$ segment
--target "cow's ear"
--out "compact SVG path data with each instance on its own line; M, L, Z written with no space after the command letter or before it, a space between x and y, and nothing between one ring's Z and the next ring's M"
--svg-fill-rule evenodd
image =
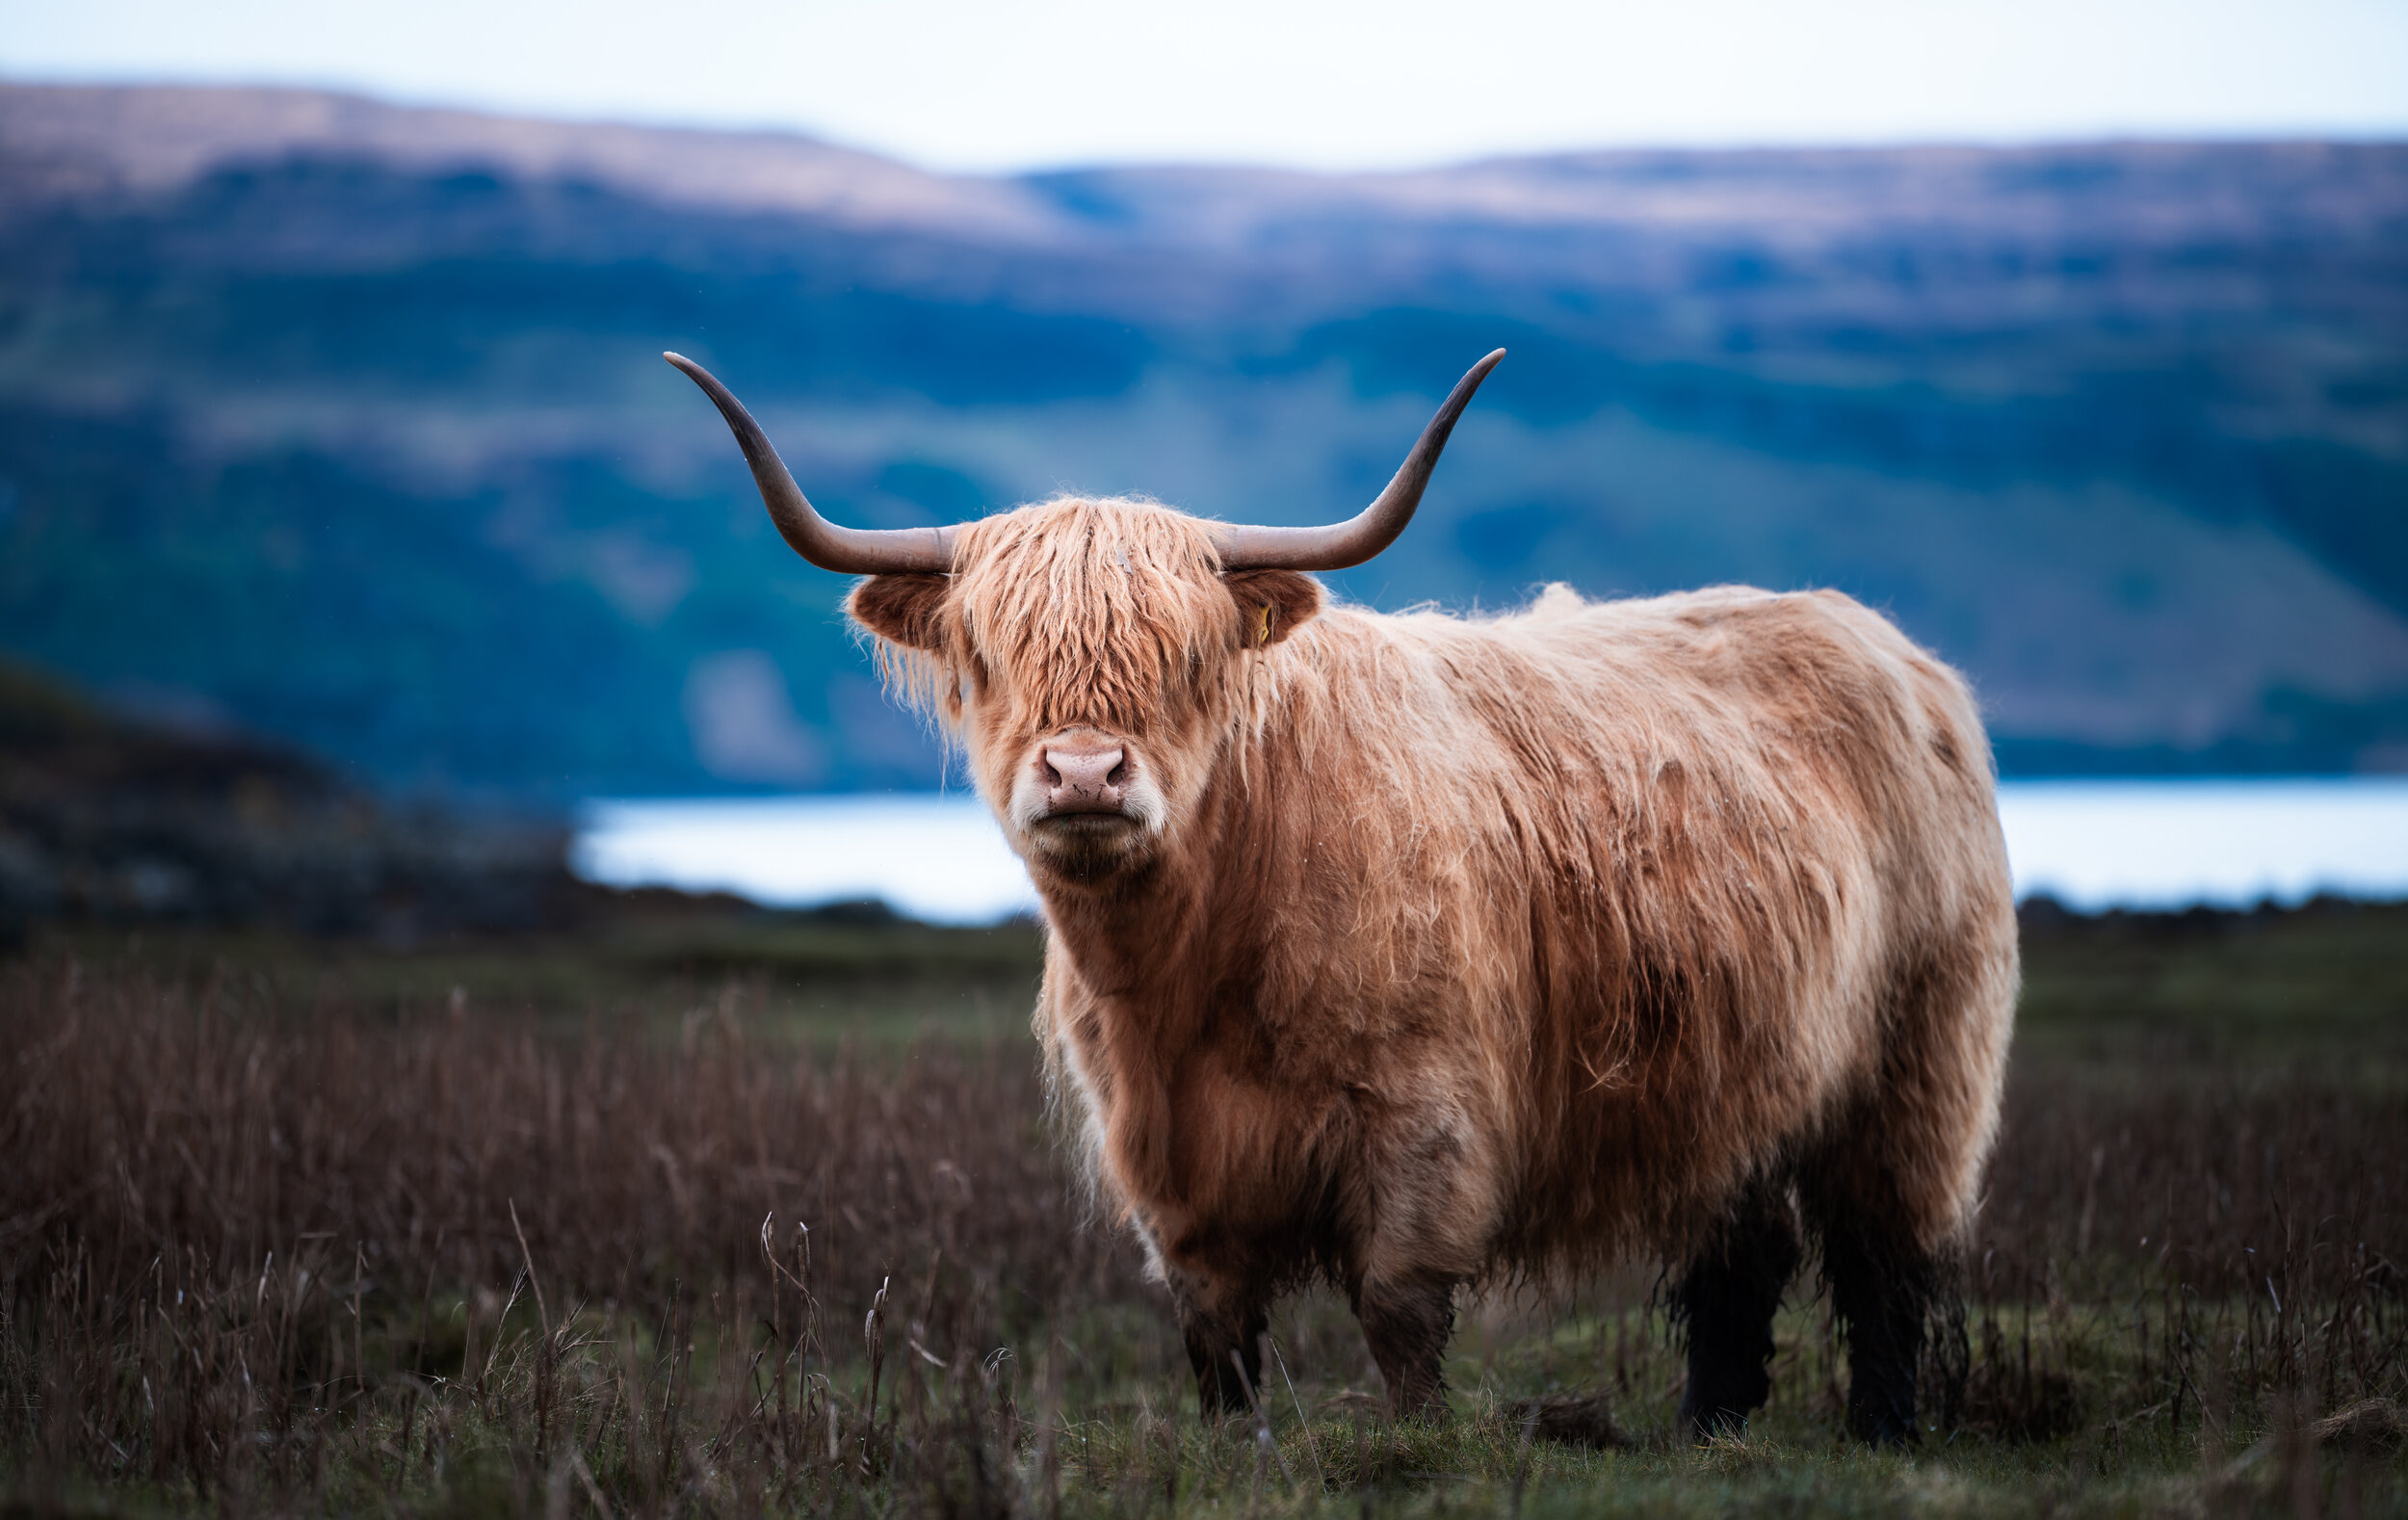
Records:
M951 583L949 575L914 572L876 575L861 582L849 596L848 608L852 617L877 636L898 644L920 649L936 649L942 642L939 616L942 602Z
M1259 569L1229 572L1221 577L1241 615L1242 642L1246 647L1260 647L1278 642L1321 611L1325 597L1320 583L1304 575L1285 569Z

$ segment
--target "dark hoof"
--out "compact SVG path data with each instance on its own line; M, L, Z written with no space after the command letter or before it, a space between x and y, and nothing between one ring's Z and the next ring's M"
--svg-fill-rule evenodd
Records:
M1699 1411L1684 1408L1680 1413L1680 1425L1688 1431L1692 1444L1702 1446L1720 1440L1744 1440L1748 1427L1748 1416L1745 1412L1730 1410Z
M1400 1402L1391 1401L1387 1405L1390 1418L1394 1423L1423 1426L1434 1426L1445 1423L1452 1412L1443 1392L1423 1398Z
M1873 1420L1859 1419L1849 1421L1849 1433L1853 1439L1877 1450L1896 1450L1915 1447L1921 1445L1921 1432L1915 1426L1887 1419Z
M1517 1429L1527 1429L1532 1438L1595 1450L1629 1449L1635 1444L1614 1419L1609 1401L1601 1394L1584 1395L1557 1395L1513 1402L1505 1409L1509 1421Z

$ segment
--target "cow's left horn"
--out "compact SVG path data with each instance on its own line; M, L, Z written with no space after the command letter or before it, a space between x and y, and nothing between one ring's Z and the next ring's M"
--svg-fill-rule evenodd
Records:
M787 542L805 560L824 569L850 574L874 574L908 571L949 572L953 566L955 527L886 530L864 530L838 526L822 517L808 501L752 416L725 387L698 364L674 353L664 353L665 359L691 378L715 404L739 442L771 516Z
M1484 356L1458 382L1433 417L1388 485L1371 505L1353 518L1335 524L1306 528L1239 525L1220 526L1217 536L1224 569L1277 568L1318 571L1344 569L1367 562L1391 544L1409 523L1455 422L1485 377L1506 353L1501 348Z

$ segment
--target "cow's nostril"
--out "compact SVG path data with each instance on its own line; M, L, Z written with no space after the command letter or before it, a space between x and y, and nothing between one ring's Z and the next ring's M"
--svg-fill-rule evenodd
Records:
M1049 810L1056 812L1110 813L1120 811L1121 792L1132 773L1127 751L1119 746L1093 746L1071 743L1043 748L1039 754L1040 771L1047 786Z

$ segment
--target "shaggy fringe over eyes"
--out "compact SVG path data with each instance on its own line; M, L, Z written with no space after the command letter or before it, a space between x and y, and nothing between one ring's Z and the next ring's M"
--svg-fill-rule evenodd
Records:
M1032 731L1048 732L1084 722L1140 737L1187 703L1179 690L1217 665L1212 655L1230 646L1235 612L1218 580L1218 558L1207 523L1147 501L1061 497L964 525L957 545L945 648L926 651L877 642L878 667L891 691L950 728L961 718L960 672L980 680L982 660L1006 668L1010 693Z

